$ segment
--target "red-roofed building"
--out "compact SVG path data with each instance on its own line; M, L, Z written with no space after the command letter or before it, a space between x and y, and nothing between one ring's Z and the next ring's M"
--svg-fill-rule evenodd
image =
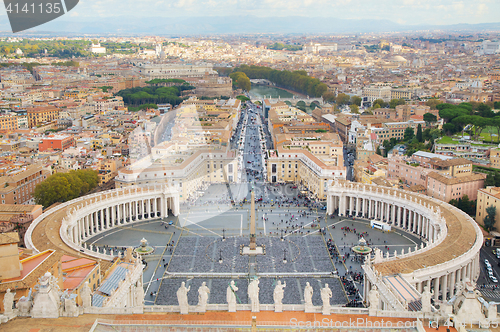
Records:
M47 137L42 138L39 144L39 152L48 151L59 150L63 151L70 147L75 145L74 136L52 135Z

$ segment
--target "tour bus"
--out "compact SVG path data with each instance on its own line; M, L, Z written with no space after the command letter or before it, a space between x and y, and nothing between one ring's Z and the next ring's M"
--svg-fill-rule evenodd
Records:
M371 220L370 224L371 228L372 228L384 231L391 231L391 226L383 222L375 220Z

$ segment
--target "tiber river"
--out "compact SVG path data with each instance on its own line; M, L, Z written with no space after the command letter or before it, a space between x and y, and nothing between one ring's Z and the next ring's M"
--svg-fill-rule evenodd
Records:
M293 94L285 90L278 88L270 86L264 85L260 85L252 84L251 89L249 93L254 98L261 98L265 96L265 97L278 98L278 97L285 98L292 98Z

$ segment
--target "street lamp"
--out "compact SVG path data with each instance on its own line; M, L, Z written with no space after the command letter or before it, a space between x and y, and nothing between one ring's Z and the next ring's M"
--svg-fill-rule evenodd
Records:
M220 253L219 258L219 263L222 263L223 262L222 255L222 249L219 249L219 255Z
M223 234L222 241L225 241L226 240L225 235L225 229L223 229Z
M284 250L284 254L283 263L287 263L286 254L287 250L285 248Z
M280 240L283 241L284 241L283 232L282 228L281 231L281 236Z

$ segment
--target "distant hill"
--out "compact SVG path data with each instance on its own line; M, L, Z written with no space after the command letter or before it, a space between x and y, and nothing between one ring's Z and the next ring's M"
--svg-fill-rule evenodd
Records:
M162 17L137 18L131 17L114 17L110 19L101 19L93 21L80 21L78 17L71 19L64 17L27 31L26 34L34 34L44 32L53 32L57 34L78 34L82 33L93 34L144 34L167 35L195 35L241 33L347 33L390 32L404 32L428 30L459 31L476 31L493 30L500 31L500 23L468 24L440 25L403 25L387 20L378 20L344 19L317 17L299 17L293 16L272 18L249 16L221 16L219 17L176 17L172 18ZM0 16L0 32L10 32L10 27L8 21Z

